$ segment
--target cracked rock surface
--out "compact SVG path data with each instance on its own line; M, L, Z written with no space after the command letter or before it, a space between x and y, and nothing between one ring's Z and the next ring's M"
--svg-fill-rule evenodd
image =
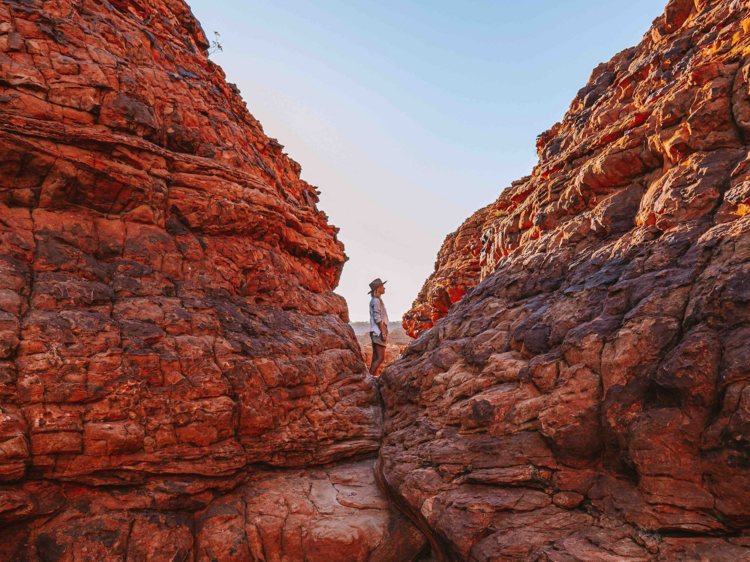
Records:
M269 561L316 560L399 561L418 557L425 540L377 491L371 467L381 437L381 408L349 321L345 300L333 293L346 258L336 230L317 207L318 191L299 178L301 169L248 113L237 90L207 56L208 41L187 5L179 0L0 0L0 561L154 561L217 560Z
M351 561L390 561L413 560L427 547L427 540L400 512L394 510L378 489L373 472L373 460L340 464L333 467L282 472L253 478L232 493L215 501L196 515L198 549L197 560L243 561L248 560L307 560L311 562L328 562L333 559Z
M93 487L70 483L57 484L29 482L15 488L13 496L5 494L2 514L8 522L27 519L35 509L38 517L29 523L12 526L0 542L0 560L15 561L81 560L104 561L144 560L155 561L195 560L199 562L288 562L297 561L320 562L397 562L416 559L428 544L426 538L383 497L375 482L372 460L346 462L323 468L246 472L241 480L226 480L219 486L189 477L153 478L138 487ZM13 515L7 508L14 499L17 507Z
M562 122L539 136L539 163L531 175L508 188L495 204L478 212L443 247L454 258L442 261L423 292L430 295L441 280L470 278L479 269L482 280L428 330L381 377L386 412L385 433L378 469L389 495L429 535L436 557L446 561L713 561L750 560L750 400L750 193L748 189L750 130L750 12L747 2L672 0L641 43L598 67ZM427 298L416 306L438 311Z

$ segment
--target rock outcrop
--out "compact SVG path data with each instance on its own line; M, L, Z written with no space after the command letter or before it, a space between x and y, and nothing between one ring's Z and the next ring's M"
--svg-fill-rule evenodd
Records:
M403 326L410 338L417 338L423 332L431 328L437 320L445 316L452 305L460 301L469 290L478 284L481 269L480 260L482 245L482 234L488 221L504 213L493 204L482 209L470 217L453 233L446 238L439 252L435 266L435 270L425 283L412 307L403 317Z
M236 89L207 57L208 41L183 0L1 0L0 13L0 561L114 560L343 560L401 561L418 556L425 539L378 496L370 468L381 437L381 412L374 380L368 375L342 299L333 293L346 258L335 229L317 207L317 191L300 179L300 168L248 113ZM341 466L350 457L371 459Z
M598 66L563 121L539 137L539 163L532 175L508 188L494 205L477 213L473 232L459 248L451 237L446 244L453 255L473 256L478 243L483 280L380 376L387 416L377 475L393 500L427 533L439 560L504 561L656 560L665 561L750 561L750 400L750 110L750 9L745 1L672 0L639 45ZM478 267L472 257L439 267L434 279L473 275ZM428 297L419 306L435 309Z
M417 558L427 544L426 538L383 497L375 482L372 460L341 464L331 468L320 468L277 473L252 480L231 494L216 501L197 514L198 561L301 560L317 562L369 560L374 561L409 561Z

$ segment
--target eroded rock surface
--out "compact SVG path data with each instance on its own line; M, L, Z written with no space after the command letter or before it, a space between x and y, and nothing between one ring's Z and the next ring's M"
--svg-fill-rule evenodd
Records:
M651 561L750 560L750 453L747 420L750 391L750 229L748 175L750 13L746 2L673 0L640 44L598 67L562 122L539 137L539 164L531 175L505 191L494 206L476 215L484 230L463 244L468 256L481 241L480 265L484 279L386 370L381 377L387 417L379 470L390 495L431 538L434 551L441 560L502 561L647 560ZM465 259L466 268L472 274L477 265Z
M412 561L427 547L427 539L383 497L375 481L372 460L337 465L332 468L285 472L253 478L233 493L219 499L197 514L198 561L293 560L316 562L329 562L333 559L345 561Z
M431 328L437 320L445 316L452 305L461 300L468 290L478 284L481 270L480 259L482 247L482 235L487 221L505 213L498 210L493 204L482 209L470 217L453 233L446 238L436 259L435 270L425 283L412 307L403 317L403 326L409 336L416 339L422 332Z
M373 379L368 375L342 298L333 293L346 258L336 230L317 207L317 190L300 179L300 168L248 113L236 89L207 57L207 41L197 21L182 0L1 0L0 5L0 516L0 560L194 560L208 538L195 513L219 513L224 503L254 499L247 486L290 486L302 506L304 492L320 474L274 477L274 470L328 464L376 453L381 433L381 413ZM373 484L363 484L374 506L352 503L330 508L337 518L345 506L364 526L330 533L329 560L402 560L380 544L394 533L395 512L376 502ZM258 506L249 505L245 514L271 526L289 505L258 496ZM325 521L309 509L287 533L315 532L325 543ZM281 546L236 560L292 560ZM357 552L355 559L335 549L346 543ZM398 531L413 540L413 527Z
M72 484L28 483L15 488L0 506L0 522L24 521L34 509L46 516L27 525L17 525L0 540L0 559L42 562L59 559L109 561L129 560L221 562L328 562L334 560L349 562L372 562L414 560L427 546L426 538L382 496L375 482L372 459L344 463L325 468L246 472L242 481L225 480L223 489L211 488L198 480L176 477L158 478L134 487L95 488Z

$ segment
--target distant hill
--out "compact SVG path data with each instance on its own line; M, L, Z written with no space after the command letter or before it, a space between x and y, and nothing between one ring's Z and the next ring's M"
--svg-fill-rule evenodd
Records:
M389 322L389 345L401 347L405 346L411 343L414 340L408 336L402 326L400 322ZM369 323L359 322L349 324L354 328L358 340L364 345L370 343L369 328Z
M369 333L370 322L351 322L350 324L353 328L357 336ZM389 322L389 331L392 335L397 329L402 328L400 320L399 322Z

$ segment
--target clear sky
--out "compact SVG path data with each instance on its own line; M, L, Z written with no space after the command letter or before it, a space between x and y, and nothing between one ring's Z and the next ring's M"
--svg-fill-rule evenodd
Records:
M479 208L495 200L510 182L530 173L536 161L535 137L559 120L596 65L640 41L653 19L662 13L667 0L460 0L188 0L208 35L220 32L224 51L211 56L238 85L251 113L302 167L302 178L322 189L320 208L329 214L350 257L337 292L348 300L352 320L367 320L368 283L377 276L389 281L384 299L393 321L405 314L430 272L444 237Z

